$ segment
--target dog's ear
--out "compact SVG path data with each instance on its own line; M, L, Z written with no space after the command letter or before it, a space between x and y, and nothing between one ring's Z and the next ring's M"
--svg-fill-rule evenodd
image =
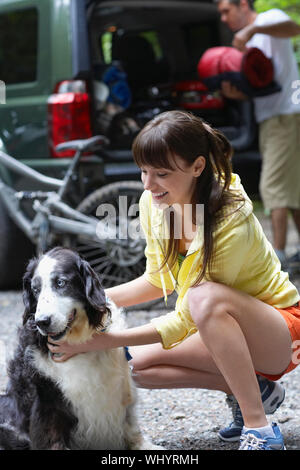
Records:
M97 274L85 260L80 259L80 265L79 269L84 286L85 292L85 296L88 304L87 313L89 319L89 323L94 327L105 326L102 324L102 320L105 315L110 315L110 311L106 304L106 299L104 290L101 285L100 280Z
M31 286L31 282L33 275L38 263L38 259L34 258L29 262L25 273L23 277L23 301L25 309L23 316L23 326L27 322L31 315L35 313L37 304L36 300L32 292Z

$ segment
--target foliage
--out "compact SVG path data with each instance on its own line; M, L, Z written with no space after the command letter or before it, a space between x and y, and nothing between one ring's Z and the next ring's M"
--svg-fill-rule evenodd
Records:
M296 22L300 23L300 5L299 0L256 0L255 3L255 9L259 12L265 11L272 8L278 8L284 11L292 17Z
M288 14L294 21L300 25L300 4L299 0L255 0L255 8L257 12L262 12L268 10L272 8L278 8L282 10ZM300 65L300 36L293 38L292 40L298 64Z

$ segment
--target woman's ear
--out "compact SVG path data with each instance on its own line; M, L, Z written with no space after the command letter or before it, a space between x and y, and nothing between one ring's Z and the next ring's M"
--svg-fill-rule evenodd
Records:
M194 161L193 165L194 175L195 177L199 177L203 171L206 165L206 160L204 156L198 156L196 160Z

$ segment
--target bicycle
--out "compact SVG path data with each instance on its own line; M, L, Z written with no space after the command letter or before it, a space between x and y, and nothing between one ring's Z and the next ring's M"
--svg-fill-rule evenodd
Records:
M10 218L26 236L29 242L28 254L33 246L37 254L43 253L53 246L60 245L74 249L81 254L101 276L103 286L108 287L126 282L139 276L144 272L145 264L144 250L145 242L138 229L138 212L128 213L120 212L119 204L120 197L125 196L129 208L136 205L143 190L142 182L135 181L124 181L107 184L94 191L82 200L77 207L73 207L66 199L66 195L73 181L82 155L87 152L95 151L108 142L104 136L95 136L88 139L71 141L57 145L57 151L63 151L69 149L75 150L75 154L70 163L63 179L49 177L25 165L4 152L0 151L0 166L4 167L11 172L15 172L33 180L35 184L49 187L49 191L40 190L24 191L18 191L5 182L0 171L0 200ZM115 209L116 219L113 221L103 213L97 218L97 208L105 207L106 203L112 205ZM6 270L2 267L0 275L0 287L5 284ZM133 237L128 227L135 228ZM0 247L0 252L5 257L4 250ZM127 231L124 237L124 226ZM13 261L7 259L6 264Z

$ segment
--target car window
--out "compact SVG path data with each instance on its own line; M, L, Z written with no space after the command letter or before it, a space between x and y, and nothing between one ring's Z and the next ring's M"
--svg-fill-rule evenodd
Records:
M38 12L34 7L29 9L16 11L0 15L0 79L7 84L14 84L35 81L37 76L37 52L38 30Z
M111 27L110 29L101 35L100 40L100 44L103 60L105 64L111 64L113 59L112 54L113 44L117 41L120 36L120 34L115 27ZM154 56L157 60L161 60L163 56L163 52L160 43L157 31L153 30L143 31L134 35L142 38L147 41L151 48Z
M219 39L217 24L213 23L196 23L194 24L184 25L183 28L184 36L189 57L191 70L197 70L197 65L200 58L205 51L209 48L217 46L220 44L220 37Z

